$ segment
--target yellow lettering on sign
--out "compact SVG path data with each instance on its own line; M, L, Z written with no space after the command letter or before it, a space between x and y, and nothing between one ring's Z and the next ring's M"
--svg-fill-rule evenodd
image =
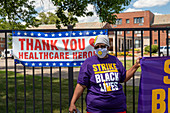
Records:
M166 97L165 92L165 90L163 89L154 89L156 90L152 90L152 113L164 113L166 109L166 104L164 100L165 100L165 95ZM157 94L158 95L159 93L160 97L159 95L160 98L158 100L158 98ZM157 108L158 103L160 106L160 108Z
M169 68L170 64L170 59L169 59L165 61L164 66L164 71L169 74L170 74L170 66Z
M164 72L168 74L170 74L170 66L169 68L170 64L170 59L169 59L165 61L164 66ZM164 83L166 84L170 84L170 78L169 80L168 76L164 76Z
M170 88L168 88L168 113L170 113Z

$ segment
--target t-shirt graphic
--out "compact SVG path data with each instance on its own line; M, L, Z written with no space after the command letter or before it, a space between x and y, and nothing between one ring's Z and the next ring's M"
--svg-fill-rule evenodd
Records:
M102 92L106 92L118 90L118 83L119 79L118 75L118 71L116 67L116 63L106 63L102 64L94 64L92 65L93 69L95 75L96 83L98 83L100 87L100 91Z

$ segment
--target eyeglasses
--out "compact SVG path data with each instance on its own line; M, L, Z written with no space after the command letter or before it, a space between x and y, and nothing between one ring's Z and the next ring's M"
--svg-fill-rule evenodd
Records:
M99 46L94 46L94 49L102 48L102 49L107 47L107 45L100 45L102 46L97 45Z

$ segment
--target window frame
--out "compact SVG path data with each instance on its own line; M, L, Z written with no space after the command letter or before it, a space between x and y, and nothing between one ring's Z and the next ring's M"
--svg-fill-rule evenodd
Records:
M130 23L130 19L126 19L126 23L129 24Z
M135 48L140 48L141 46L141 40L140 39L136 39L134 42ZM136 43L138 40L138 44Z
M130 34L130 31L126 31L126 34Z
M5 47L4 46L4 44L1 44L1 48Z
M116 25L121 25L122 23L122 19L120 18L118 19L116 19Z
M141 34L141 31L134 31L135 34ZM144 30L143 33L144 35Z
M158 42L155 38L154 43L155 44L157 44ZM157 43L155 43L155 42L156 42Z
M117 35L122 35L122 31L117 31Z
M1 38L1 41L4 41L4 38Z
M134 24L137 24L144 23L144 17L134 17Z

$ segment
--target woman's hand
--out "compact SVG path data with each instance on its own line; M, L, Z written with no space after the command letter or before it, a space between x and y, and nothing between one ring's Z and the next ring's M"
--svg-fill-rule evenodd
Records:
M135 65L133 65L130 69L126 71L126 77L124 81L125 82L126 82L133 76L136 71L140 66L140 59L142 59L142 57L139 57L136 61Z
M69 109L69 113L74 113L75 110L75 113L77 113L77 112L75 104L72 104L71 102Z
M135 66L138 67L140 67L140 59L142 59L142 57L139 57L136 61L136 62Z
M70 104L69 111L70 113L74 113L75 110L75 113L77 113L76 107L75 104L78 99L81 95L86 87L86 86L78 84L77 83L75 90Z

